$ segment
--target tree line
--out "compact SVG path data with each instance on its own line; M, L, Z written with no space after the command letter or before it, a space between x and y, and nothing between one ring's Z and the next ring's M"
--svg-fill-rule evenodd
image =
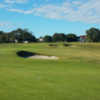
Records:
M60 33L56 33L52 36L47 35L45 36L44 36L43 40L46 42L65 42L63 41L72 42L76 42L80 39L79 38L76 34L71 33L69 34Z
M32 42L36 42L37 41L36 37L31 33L33 32L29 32L27 29L23 29L19 28L10 32L6 32L0 31L0 43L11 43L19 41L17 42L22 43L24 41Z
M23 43L24 41L33 42L38 42L39 40L39 38L37 38L31 33L33 32L31 32L26 29L23 29L19 28L10 32L8 32L0 31L0 43L11 43L16 42ZM67 34L61 33L55 33L53 36L47 35L43 37L42 36L43 42L65 42L63 41L70 42L76 42L80 40L80 36L75 35L77 34L71 33ZM100 42L100 29L94 28L95 27L91 28L88 30L86 30L85 41L90 42Z
M72 42L76 42L81 40L81 36L77 36L76 34L72 33L68 34L60 33L56 33L52 36L48 36L48 35L44 37L44 41L47 42L52 42L52 41L56 42L63 41ZM93 28L91 28L87 30L86 31L86 35L84 35L83 41L86 42L100 42L100 29L92 27Z

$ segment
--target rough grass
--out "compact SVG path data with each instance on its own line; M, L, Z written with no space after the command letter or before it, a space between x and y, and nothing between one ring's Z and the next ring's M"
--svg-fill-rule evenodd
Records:
M48 44L44 43L37 43L35 44L0 44L0 100L99 100L100 98L100 44L87 43L83 44L77 43L71 43L71 45L67 47L62 44L64 43L56 43L59 45L55 48L56 47L49 47ZM56 61L50 60L39 60L27 59L16 56L16 52L21 50L24 50L32 52L40 53L46 55L58 56L60 59Z

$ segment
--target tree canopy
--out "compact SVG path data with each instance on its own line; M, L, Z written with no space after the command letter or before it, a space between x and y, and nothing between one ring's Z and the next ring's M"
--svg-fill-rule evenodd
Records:
M78 41L78 38L75 34L71 33L69 34L67 34L66 37L67 41L70 42L74 42Z
M44 38L44 42L52 42L52 36L47 35L45 36L44 36L43 40Z
M55 33L52 38L53 38L54 43L55 42L59 42L67 40L66 39L66 37L64 33Z
M75 42L80 41L81 38L84 39L85 41L94 42L100 42L100 29L96 28L92 27L94 28L91 28L86 31L86 35L84 35L84 38L82 38L82 36L77 36L76 34L72 33L67 34L63 33L54 33L54 35L50 36L51 35L47 35L42 38L44 42ZM19 28L15 30L13 30L10 32L8 32L0 31L0 43L12 43L18 41L16 42L23 43L24 41L33 42L38 42L36 41L40 39L38 37L38 39L34 36L32 32L28 31L28 29L25 29Z
M90 29L86 31L87 36L87 40L90 42L100 42L100 30L96 28L90 28Z
M1 31L0 32L0 42L15 42L16 39L18 42L22 42L26 41L31 42L36 42L37 41L36 37L31 33L33 32L29 32L27 29L23 29L19 28L17 29L12 31L8 33Z

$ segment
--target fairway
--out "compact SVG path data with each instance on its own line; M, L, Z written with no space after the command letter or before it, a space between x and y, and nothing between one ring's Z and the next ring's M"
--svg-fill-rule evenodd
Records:
M49 46L48 43L33 43L31 44L0 44L0 100L100 100L100 43L70 43L69 46L64 46L64 44L62 43L55 43L58 45L55 47ZM55 56L60 58L57 60L53 60L35 59L31 59L19 57L16 53L17 52L22 50L37 53L47 56Z

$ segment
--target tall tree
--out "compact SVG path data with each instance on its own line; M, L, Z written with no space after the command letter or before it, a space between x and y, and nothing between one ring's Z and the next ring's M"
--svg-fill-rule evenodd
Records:
M0 31L0 43L4 42L3 41L2 36L3 38L4 32L2 31Z
M75 34L71 33L69 34L67 34L66 37L67 42L74 42L78 41L78 38Z
M8 33L1 31L0 32L0 43L5 43L9 42Z
M66 39L66 37L64 33L55 33L53 36L53 41L56 42L65 41Z
M87 36L87 40L90 42L100 42L100 30L96 28L90 28L90 29L86 31Z
M46 42L52 42L52 37L48 35L47 35L42 39Z
M29 42L36 42L37 39L36 38L33 34L26 29L24 29L18 28L18 29L11 32L10 33L10 38L14 40L16 40L16 39L20 42L28 41Z

